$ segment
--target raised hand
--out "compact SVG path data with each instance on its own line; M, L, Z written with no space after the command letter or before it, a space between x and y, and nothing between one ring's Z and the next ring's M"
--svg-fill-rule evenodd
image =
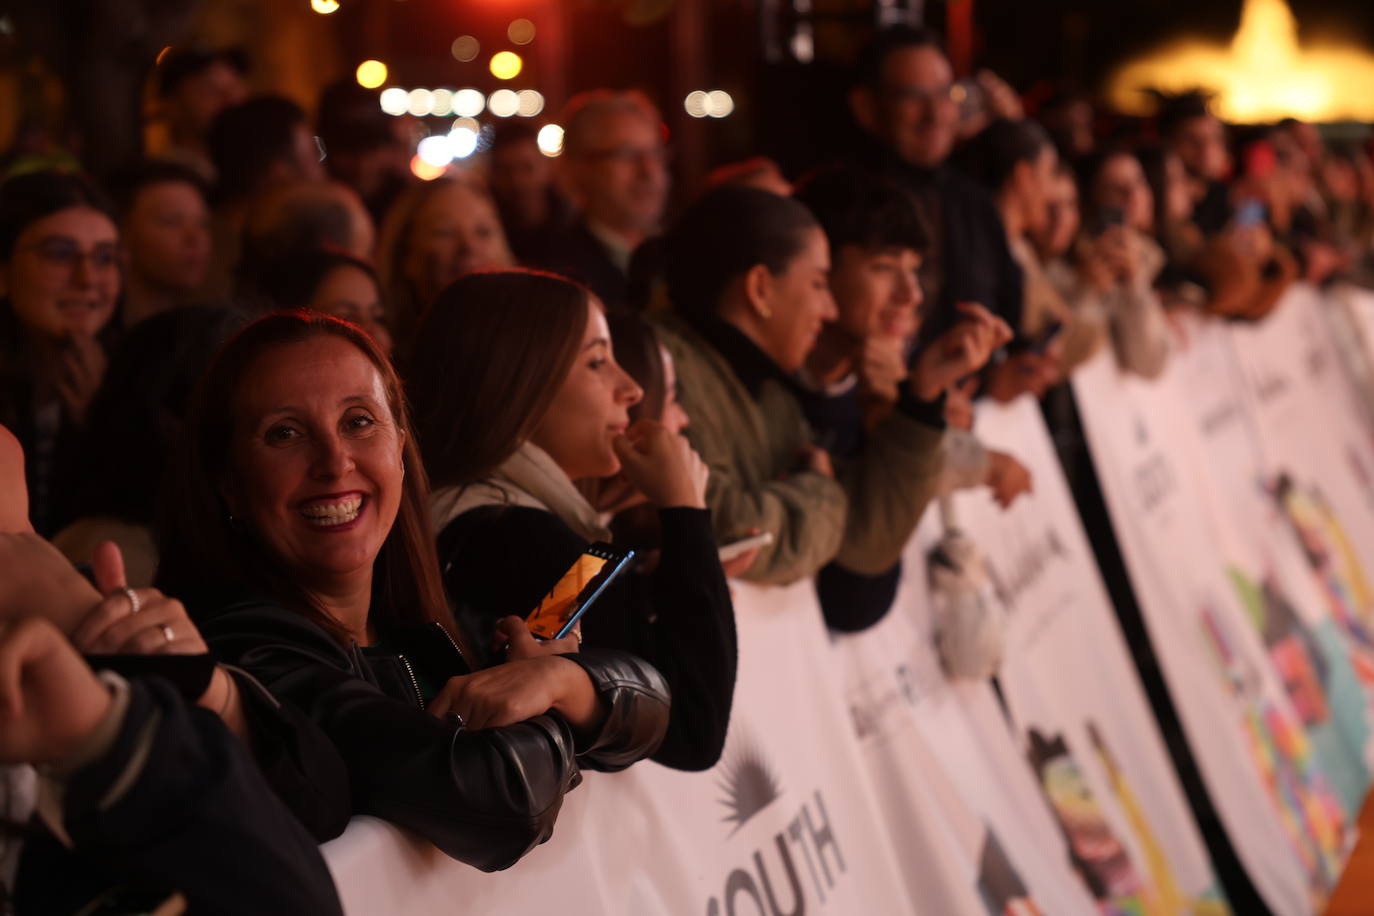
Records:
M982 368L994 352L1012 339L1012 333L1008 324L979 304L965 302L956 306L963 316L960 321L933 341L921 352L913 369L911 381L915 395L923 401L933 401L939 394Z
M88 611L72 633L72 642L81 651L88 654L205 654L208 649L198 630L191 621L183 604L155 589L127 590L122 554L115 542L105 541L98 545L93 556L93 572L100 591L107 596Z

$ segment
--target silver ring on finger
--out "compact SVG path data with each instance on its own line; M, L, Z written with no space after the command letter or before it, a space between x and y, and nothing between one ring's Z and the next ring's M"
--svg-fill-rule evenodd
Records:
M127 597L130 603L130 615L136 615L141 610L142 604L141 600L135 590L126 586L118 590Z
M160 626L161 632L167 643L171 643L174 639L174 633L171 627L167 623Z

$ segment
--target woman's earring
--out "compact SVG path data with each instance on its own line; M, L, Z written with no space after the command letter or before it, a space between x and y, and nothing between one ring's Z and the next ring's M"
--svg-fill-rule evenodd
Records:
M770 320L772 317L772 310L765 305L759 305L757 310L761 318L765 320Z

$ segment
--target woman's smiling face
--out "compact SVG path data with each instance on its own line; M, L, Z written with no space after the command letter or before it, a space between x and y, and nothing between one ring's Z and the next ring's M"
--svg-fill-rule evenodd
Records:
M278 345L253 361L233 402L233 431L229 478L223 484L232 515L243 520L283 568L308 591L330 593L370 581L373 563L396 519L402 494L404 437L393 416L382 376L366 355L345 338L327 333L304 341Z

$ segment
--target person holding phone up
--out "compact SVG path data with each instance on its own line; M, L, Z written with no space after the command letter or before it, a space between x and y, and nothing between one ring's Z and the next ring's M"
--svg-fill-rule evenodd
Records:
M643 398L643 389L617 364L602 304L579 283L530 270L477 273L458 280L440 295L423 321L407 379L428 469L436 487L432 506L445 582L462 618L479 634L507 615L528 615L591 542L612 540L599 514L573 482L621 474L657 510L662 542L658 563L650 575L626 575L611 584L581 620L586 646L615 647L644 658L662 671L674 696L666 735L653 760L681 770L707 770L720 758L730 714L737 666L734 613L705 504L706 467L684 438L653 419L630 423L629 409Z
M579 650L573 639L537 644L516 620L502 624L509 643L508 662L477 671L445 601L428 521L428 486L398 377L376 343L357 327L317 313L278 313L262 317L230 340L211 363L191 408L184 458L161 545L163 585L191 605L212 653L256 676L272 693L305 712L332 740L347 768L354 813L375 815L412 830L454 858L484 870L505 869L550 835L564 795L580 782L579 768L621 769L651 753L663 738L669 701L663 678L646 662L615 650Z

